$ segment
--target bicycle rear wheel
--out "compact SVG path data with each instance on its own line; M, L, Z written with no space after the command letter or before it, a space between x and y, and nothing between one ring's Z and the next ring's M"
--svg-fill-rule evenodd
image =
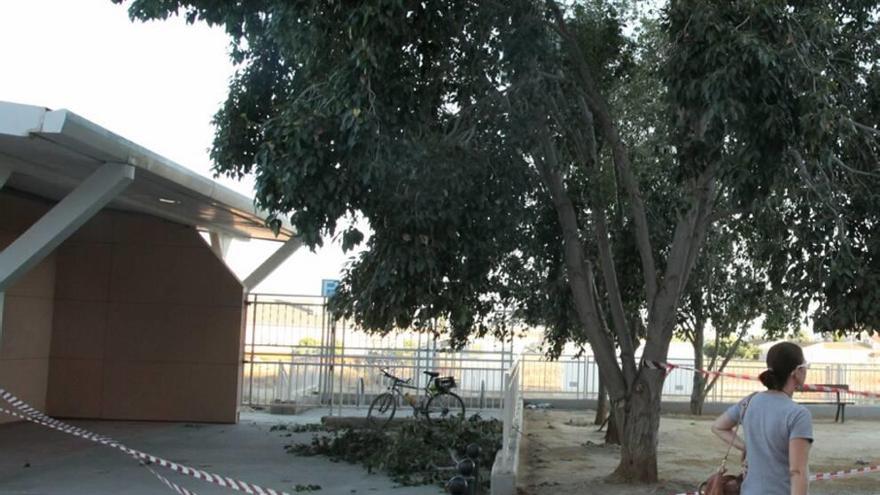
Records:
M394 394L385 392L375 397L370 406L367 417L367 422L372 426L378 428L384 428L391 420L394 416L397 406L397 400Z
M454 393L448 392L441 392L430 398L425 408L425 415L431 421L442 421L446 420L461 421L465 415L465 407L462 399Z

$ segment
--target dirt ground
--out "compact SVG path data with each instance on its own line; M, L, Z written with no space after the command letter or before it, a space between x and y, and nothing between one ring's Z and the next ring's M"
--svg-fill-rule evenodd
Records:
M614 469L620 455L616 446L603 446L603 433L597 432L593 411L526 410L524 427L525 436L521 458L519 495L548 495L589 494L626 495L645 494L668 495L695 490L697 485L719 465L726 446L710 432L711 417L666 416L661 419L659 445L659 467L661 483L637 486L614 484L605 479ZM880 422L848 420L844 425L821 419L814 421L815 444L811 452L810 467L812 473L845 470L880 463ZM810 494L880 494L880 472L846 479L812 482ZM737 457L730 465L738 472L739 462Z

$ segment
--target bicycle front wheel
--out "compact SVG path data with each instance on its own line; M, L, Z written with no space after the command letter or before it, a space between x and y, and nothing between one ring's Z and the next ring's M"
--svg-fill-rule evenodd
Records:
M425 414L428 419L432 421L439 421L448 420L461 421L465 415L465 408L463 400L455 394L450 392L441 392L430 398L425 409Z
M367 422L372 426L378 428L384 428L391 420L394 416L397 406L396 395L386 392L379 395L371 402L367 417Z

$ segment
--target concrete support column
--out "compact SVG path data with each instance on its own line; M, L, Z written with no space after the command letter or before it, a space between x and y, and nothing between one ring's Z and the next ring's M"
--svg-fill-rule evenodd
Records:
M302 245L302 241L296 237L292 237L283 244L247 277L243 282L245 289L249 292L271 274L282 263Z
M0 292L3 292L21 276L41 261L66 239L130 184L134 178L134 167L125 164L107 163L95 171L70 193L0 253Z

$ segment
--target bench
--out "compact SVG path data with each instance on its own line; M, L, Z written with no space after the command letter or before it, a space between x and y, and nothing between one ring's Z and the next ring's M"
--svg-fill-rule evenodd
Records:
M833 392L813 390L804 390L798 387L797 392L801 394L834 394L835 398L823 401L804 401L798 400L797 403L804 405L836 405L835 422L845 423L845 409L846 405L851 405L855 402L849 401L841 400L841 394L840 390L849 390L849 386L845 384L821 384L815 386L839 389Z

